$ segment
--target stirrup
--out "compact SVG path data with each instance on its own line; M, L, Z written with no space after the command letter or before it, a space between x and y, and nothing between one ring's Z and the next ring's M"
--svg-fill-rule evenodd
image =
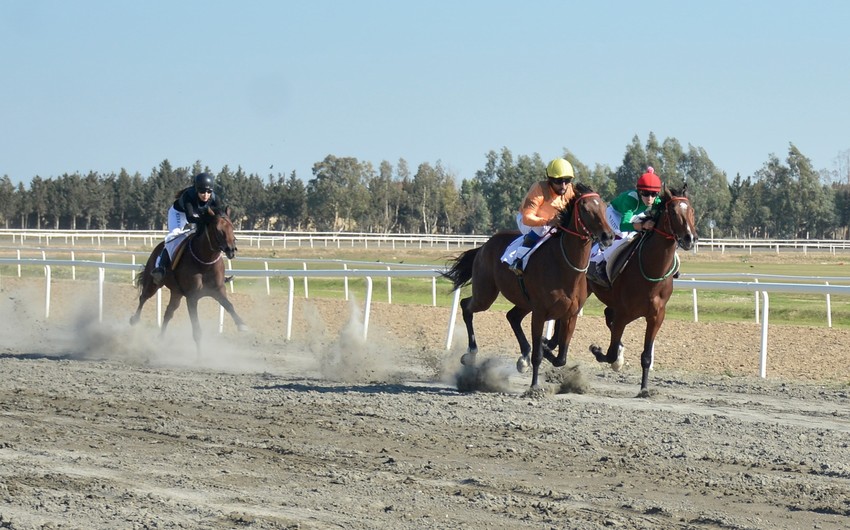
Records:
M518 258L509 266L509 270L518 276L523 276L522 263L522 258Z

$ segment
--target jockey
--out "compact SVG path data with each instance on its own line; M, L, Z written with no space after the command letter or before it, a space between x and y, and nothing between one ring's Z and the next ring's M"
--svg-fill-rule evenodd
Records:
M606 213L610 225L618 237L610 247L604 251L595 249L591 261L592 265L587 272L592 278L601 280L605 284L609 283L606 270L606 252L610 257L614 250L625 242L631 240L636 233L654 229L653 210L660 202L659 194L662 186L660 178L656 175L653 167L649 166L644 174L637 180L636 189L626 191L617 196L608 206Z
M168 211L167 219L168 225L168 233L165 239L169 241L191 228L191 224L197 224L209 208L218 208L218 199L213 191L214 177L209 173L203 172L194 176L194 184L184 189L178 193L174 202ZM163 249L151 274L155 285L162 285L166 271L170 264L170 257L166 245Z
M510 270L519 276L523 274L522 267L523 259L540 239L550 231L551 227L550 223L557 217L561 209L565 208L575 194L572 183L574 172L572 165L566 160L562 158L556 158L550 162L546 170L547 180L534 183L527 193L516 219L518 227L523 235L522 245L516 250L515 259L510 266Z

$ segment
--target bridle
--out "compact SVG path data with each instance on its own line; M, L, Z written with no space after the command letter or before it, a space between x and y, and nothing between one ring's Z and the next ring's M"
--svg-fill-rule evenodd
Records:
M690 206L689 198L682 196L674 196L665 201L663 213L663 222L666 222L666 231L656 226L651 231L659 234L666 239L678 243L678 239L674 232L671 219L672 215L671 212L677 203L686 203ZM670 268L663 276L656 278L647 276L644 270L642 256L643 245L648 237L643 237L638 245L638 263L641 274L645 280L652 282L659 282L666 279L676 272L679 266L679 260L678 256L674 251L674 258Z
M213 223L209 223L205 226L204 233L204 238L210 250L211 251L216 254L216 258L211 261L207 261L203 260L195 253L193 245L189 244L190 255L199 263L203 265L211 265L221 260L222 254L228 251L229 247L226 241L222 241L220 232L214 229L210 231L210 225ZM232 225L231 221L226 217L220 216L226 221ZM211 231L213 232L213 237L209 236ZM215 238L215 244L213 241Z
M675 203L685 202L690 206L689 198L683 196L679 197L674 196L665 201L665 211L666 215L663 216L667 226L668 231L660 230L657 226L653 228L653 231L658 233L667 239L672 240L677 240L677 237L673 233L672 223L670 219L672 215L668 209L675 207Z
M556 224L556 228L561 231L575 236L584 242L591 240L596 240L596 238L583 221L579 213L579 202L587 199L598 198L599 194L594 192L590 192L582 195L575 199L572 206L573 212L571 224L581 231L581 233L560 224ZM560 238L560 249L563 257L569 267L573 270L580 273L587 272L590 262L590 258L588 255L588 262L582 269L576 266L568 259L564 246L564 238Z

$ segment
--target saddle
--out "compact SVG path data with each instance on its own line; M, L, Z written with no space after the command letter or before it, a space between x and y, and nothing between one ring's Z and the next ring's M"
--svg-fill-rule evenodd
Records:
M631 240L621 245L613 251L611 256L608 257L606 264L606 271L611 283L617 278L632 257L634 255L641 237L633 237Z
M167 247L171 246L176 242L176 248L168 251L171 258L170 269L175 271L191 239L191 237L197 230L193 228L189 228L166 238L165 242Z
M190 237L186 237L182 241L178 243L178 246L172 257L170 267L172 270L176 270L177 266L180 262L183 255L190 241Z
M624 269L630 260L634 257L642 239L648 235L648 233L633 236L632 239L612 250L610 255L605 262L605 270L609 279L606 285L610 286ZM674 278L679 278L679 267L680 263L677 256L674 261L673 268L670 272ZM596 277L590 278L597 283L606 284L603 280Z
M626 236L628 240L618 245L614 248L606 251L606 259L588 268L587 277L594 282L604 286L609 287L624 268L634 253L637 248L637 243L641 238L636 232ZM604 265L605 269L603 278L603 272L596 269L599 265Z

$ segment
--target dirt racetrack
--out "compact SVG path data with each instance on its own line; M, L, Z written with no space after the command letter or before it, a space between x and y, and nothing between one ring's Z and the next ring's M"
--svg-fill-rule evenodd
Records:
M103 323L98 323L93 284L54 281L50 320L44 321L44 282L3 278L0 296L0 378L0 529L149 529L410 528L833 529L850 528L850 333L842 329L771 326L767 380L758 379L760 328L754 324L700 324L668 320L658 336L650 399L638 399L641 322L628 327L625 339L627 367L618 374L592 360L587 345L608 341L601 319L581 316L566 369L544 372L549 381L570 380L580 393L550 394L540 400L523 396L531 375L515 373L516 347L502 312L492 311L476 316L481 377L492 391L458 392L459 357L465 348L465 331L459 325L451 351L445 352L447 309L374 303L367 342L362 339L360 304L323 300L295 300L293 341L284 341L285 303L258 292L230 296L253 330L239 335L228 320L221 336L216 333L218 310L208 298L201 303L206 333L202 357L196 357L184 305L163 342L156 339L153 304L146 308L140 327L130 328L126 321L136 305L133 287L110 285Z

